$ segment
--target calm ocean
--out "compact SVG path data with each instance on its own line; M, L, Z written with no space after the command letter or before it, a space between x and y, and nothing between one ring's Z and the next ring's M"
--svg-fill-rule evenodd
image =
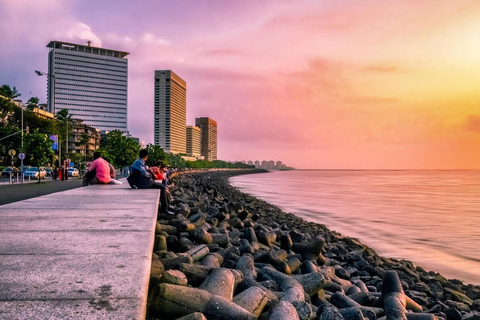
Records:
M480 284L480 171L339 171L317 170L296 170L237 176L230 179L231 184L244 192L255 196L307 220L323 224L344 235L358 238L384 256L409 260L429 270L439 272L448 278L456 278L469 283Z

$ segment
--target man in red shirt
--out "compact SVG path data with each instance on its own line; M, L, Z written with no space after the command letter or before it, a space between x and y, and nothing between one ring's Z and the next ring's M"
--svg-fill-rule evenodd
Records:
M109 184L112 178L115 178L114 176L112 177L112 170L114 175L115 172L112 168L114 167L101 157L99 152L94 152L94 160L91 164L84 176L82 186L87 186L93 184Z

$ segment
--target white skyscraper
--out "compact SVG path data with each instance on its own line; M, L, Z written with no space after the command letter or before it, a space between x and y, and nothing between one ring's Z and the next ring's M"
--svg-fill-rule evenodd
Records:
M101 130L110 131L114 130L127 131L127 97L128 67L127 52L113 50L90 46L90 42L86 45L76 44L58 41L52 41L47 45L49 49L48 104L49 111L55 113L64 108L69 110L73 117L84 120L85 124L89 125Z

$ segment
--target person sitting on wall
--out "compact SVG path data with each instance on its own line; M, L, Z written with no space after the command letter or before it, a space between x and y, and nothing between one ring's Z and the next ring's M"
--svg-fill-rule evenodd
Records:
M110 184L123 184L122 182L116 179L116 171L114 167L110 162L109 159L105 158L104 157L105 162L106 160L109 166L110 180Z
M163 181L165 178L163 174L162 169L163 164L161 161L157 161L157 162L153 164L154 165L149 167L149 171L152 173L154 180L161 182L163 182Z
M152 172L150 172L144 162L148 159L148 153L147 149L142 149L139 153L139 158L134 162L130 168L130 174L127 180L131 188L140 189L147 189L152 188L161 190L160 198L161 206L159 212L165 214L174 214L168 211L169 204L166 192L166 188L163 184L155 182Z
M83 178L83 182L82 186L86 186L96 184L110 184L112 177L112 172L111 167L114 168L104 159L100 157L100 152L94 152L94 160L89 167ZM115 170L113 169L113 174L115 174Z

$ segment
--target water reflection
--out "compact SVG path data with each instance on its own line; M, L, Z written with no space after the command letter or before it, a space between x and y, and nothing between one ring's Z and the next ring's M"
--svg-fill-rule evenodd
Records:
M330 228L346 235L356 237L384 255L399 258L406 258L424 267L444 273L448 277L459 278L468 282L480 284L480 252L478 248L480 241L480 171L307 171L297 170L233 177L231 183L243 191L261 198L287 211L303 217L308 220L324 224Z

